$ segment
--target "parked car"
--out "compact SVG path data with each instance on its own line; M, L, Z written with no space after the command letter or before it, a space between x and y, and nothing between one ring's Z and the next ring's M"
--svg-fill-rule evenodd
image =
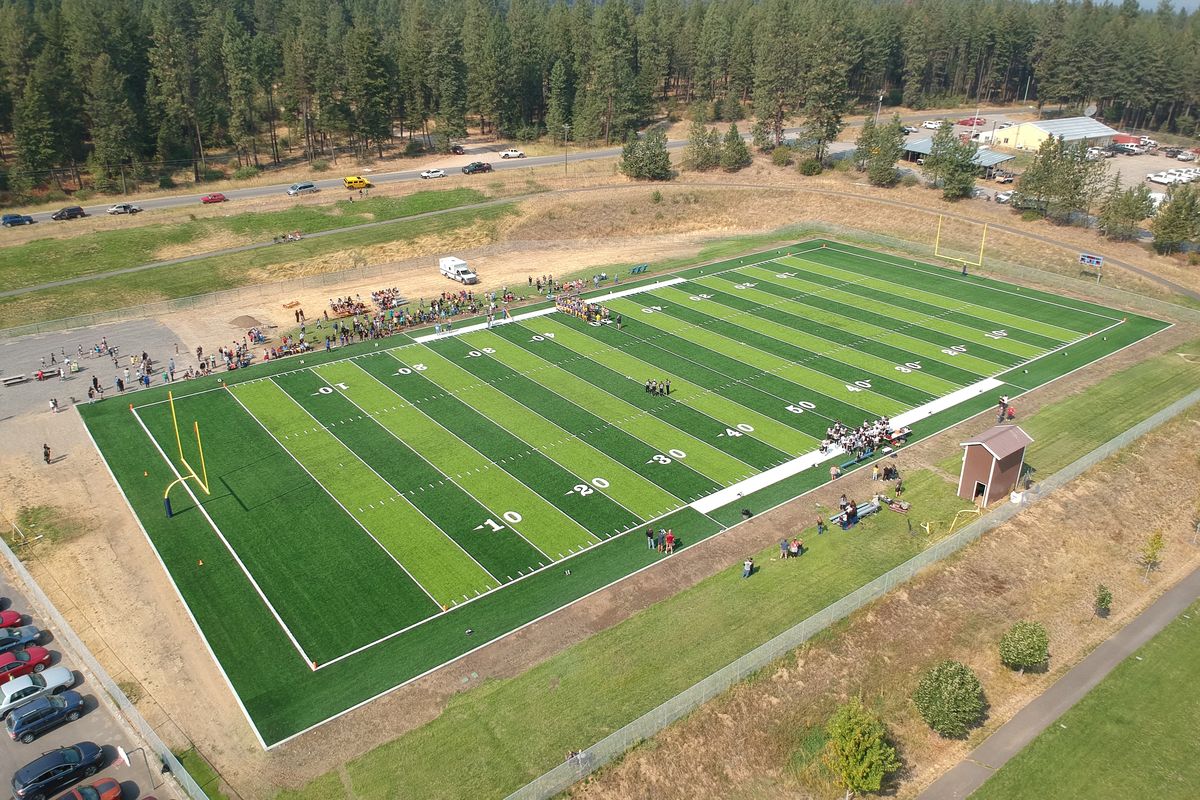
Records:
M226 202L228 199L223 193L215 192L202 196L201 200L202 204L210 204Z
M978 199L990 199L991 195L985 190L981 188L976 187L972 192L972 197Z
M515 148L510 148L501 152L499 156L503 159L516 158L524 158L525 156L524 152Z
M936 130L940 129L943 123L943 120L926 120L921 123L921 128L925 129L929 129Z
M986 123L986 119L981 117L971 117L958 121L958 125L970 127L981 126Z
M1148 182L1164 185L1171 185L1180 182L1177 176L1169 174L1165 172L1159 172L1147 176Z
M71 687L75 681L75 676L68 668L57 666L45 670L39 674L19 676L0 686L0 718L36 698L60 693Z
M1120 143L1113 145L1115 152L1126 155L1138 155L1143 152L1140 147L1132 144L1124 143Z
M445 170L439 168L426 169L419 174L422 179L431 179L442 178L446 176Z
M492 171L492 166L486 162L473 162L461 168L464 174L488 173Z
M912 126L902 126L901 130L904 135L908 135L919 132L919 128Z
M109 207L106 212L110 215L121 215L126 214L130 215L142 212L142 208L136 205L129 203L120 203Z
M12 778L13 795L18 800L44 800L53 792L94 774L99 770L104 757L103 748L91 742L82 742L75 745L47 752L15 772Z
M465 150L463 146L455 144L451 146L450 150L451 154L457 155L461 155L465 154Z
M1012 173L1002 172L997 172L994 176L995 183L1006 184L1013 183L1015 177Z
M56 800L121 800L122 791L120 783L112 778L105 777L89 785L75 788L57 798Z
M24 649L0 654L0 684L5 683L14 678L32 673L41 673L50 663L50 655L48 650L39 646L31 646Z
M1168 147L1160 150L1161 154L1162 154L1170 158L1175 158L1182 152L1184 152L1182 148L1174 147Z
M51 219L57 221L69 220L77 218L81 218L87 216L83 208L79 206L69 206L61 209L51 215Z
M1196 154L1190 151L1183 151L1176 156L1176 160L1183 162L1190 162L1195 161L1197 157Z
M1002 204L1009 203L1012 198L1014 193L1012 190L1002 192L998 192L994 197L994 201Z
M19 225L23 225L34 224L35 221L32 216L17 214L4 214L2 218L2 223L4 227L11 227Z
M348 176L343 178L344 187L349 190L359 190L373 188L373 184L368 180L360 176Z
M1009 121L1000 123L997 127L997 130L1001 130L1013 127L1016 123Z
M311 182L299 182L291 185L287 190L288 196L296 196L304 194L316 193L320 189Z
M63 724L77 720L82 716L84 709L83 697L76 691L64 691L59 695L43 696L13 710L8 716L5 722L6 729L13 740L28 744L34 741L38 736Z
M0 628L0 653L7 652L37 643L41 637L41 631L35 626L30 625L17 627Z

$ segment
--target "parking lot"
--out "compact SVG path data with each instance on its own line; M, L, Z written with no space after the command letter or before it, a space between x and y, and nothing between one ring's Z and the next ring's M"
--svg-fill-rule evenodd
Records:
M122 800L157 797L165 800L176 796L173 786L165 782L157 759L134 740L105 704L100 703L97 696L102 690L89 684L70 657L60 650L53 631L43 630L39 645L51 651L51 666L64 666L73 672L76 682L70 687L84 697L84 715L76 721L66 723L43 734L30 745L12 741L5 731L0 737L0 777L7 788L14 772L42 754L55 749L87 741L100 745L104 751L103 765L99 771L76 786L89 784L103 777L109 777L121 783ZM22 613L22 624L44 628L44 621L30 611L28 604L6 574L0 574L0 609L9 609ZM128 754L131 766L126 766L118 757L118 746ZM71 789L65 788L50 795L56 797L67 794Z

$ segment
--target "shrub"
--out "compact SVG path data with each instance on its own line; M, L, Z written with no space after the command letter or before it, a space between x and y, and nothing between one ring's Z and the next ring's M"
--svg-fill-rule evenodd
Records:
M1002 663L1011 668L1023 671L1043 667L1049 658L1048 646L1049 642L1047 631L1041 623L1030 621L1018 621L1000 639L999 650Z
M222 170L207 166L201 168L199 171L199 179L205 182L222 180L226 178L226 174Z
M96 193L90 189L81 189L74 192L73 199L77 201L86 201L91 199Z
M837 710L827 725L828 740L824 759L826 764L838 778L840 784L851 793L877 792L882 786L884 778L901 766L896 750L888 741L886 726L862 705L858 699L852 699Z
M909 172L911 173L906 173L901 177L900 182L902 186L911 188L918 185L920 181L916 174Z
M1028 209L1021 212L1021 219L1027 222L1031 222L1039 220L1043 218L1043 214L1036 210Z
M654 204L661 204L663 201L663 196L661 192L655 189L651 196L651 202Z
M937 665L923 675L913 698L922 717L929 726L940 735L947 738L964 738L969 730L981 720L985 707L981 683L971 669L960 662L947 660Z
M314 172L326 172L331 168L327 160L318 159L311 162L310 167Z
M806 158L799 163L799 171L802 175L809 176L813 176L821 174L824 168L822 163L818 159L812 158Z
M171 176L167 175L159 176L158 183L160 189L172 189L176 187L176 183Z
M246 165L236 169L233 173L233 178L237 180L245 180L257 177L261 172L259 167L252 165Z
M56 187L47 191L41 199L47 202L59 202L66 201L69 197L66 192L61 189Z
M781 145L772 151L772 163L777 166L784 167L790 166L793 162L793 152L791 148L785 145Z
M405 144L402 152L404 156L409 157L417 156L424 152L424 145L419 139L411 138Z
M1111 591L1103 584L1098 584L1094 601L1095 613L1101 617L1107 617L1110 611L1113 598Z

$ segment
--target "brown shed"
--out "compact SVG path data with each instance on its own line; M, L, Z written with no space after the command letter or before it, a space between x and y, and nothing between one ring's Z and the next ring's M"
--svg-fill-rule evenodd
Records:
M1022 471L1025 448L1034 440L1017 425L996 425L976 438L959 445L965 448L957 496L972 502L981 497L984 506L991 504L993 499L1005 496L1016 486Z

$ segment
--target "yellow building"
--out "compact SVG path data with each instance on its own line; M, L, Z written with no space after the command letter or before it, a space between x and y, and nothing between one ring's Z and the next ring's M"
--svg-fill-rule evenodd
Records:
M1088 146L1102 147L1110 144L1117 131L1089 117L1076 117L1061 119L1032 121L982 134L980 139L989 141L993 146L1030 151L1039 149L1043 141L1049 136L1059 137L1069 144L1082 141Z

